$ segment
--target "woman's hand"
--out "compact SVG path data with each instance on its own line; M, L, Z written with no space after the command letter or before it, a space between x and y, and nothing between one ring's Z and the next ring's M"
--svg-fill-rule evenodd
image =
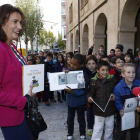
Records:
M31 96L31 97L35 96L36 93L32 93L33 85L30 85L29 90L27 94Z

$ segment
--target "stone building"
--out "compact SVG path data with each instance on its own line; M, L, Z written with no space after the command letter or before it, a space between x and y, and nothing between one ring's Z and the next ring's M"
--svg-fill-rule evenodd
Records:
M62 39L65 43L66 41L66 0L61 0L61 19L62 33Z
M140 48L140 0L67 0L66 3L66 8L67 14L66 12L67 22L67 51L73 51L79 47L79 34L80 36L80 51L83 55L87 49L91 46L92 46L94 39L95 41L95 47L94 51L95 53L98 49L99 45L104 45L105 49L109 55L110 49L115 48L116 44L120 43L124 45L124 54L128 48L132 48L136 55L136 51ZM80 34L79 31L79 27L80 29ZM78 17L78 13L79 11L79 15Z

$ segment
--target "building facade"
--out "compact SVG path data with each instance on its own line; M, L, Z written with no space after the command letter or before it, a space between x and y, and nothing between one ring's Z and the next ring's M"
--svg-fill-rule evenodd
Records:
M68 12L66 13L67 19L67 52L72 51L79 48L79 43L80 45L80 53L84 54L86 50L88 50L91 45L92 47L94 40L95 42L95 46L94 51L95 53L98 49L99 45L104 45L105 49L109 55L110 49L115 48L116 44L123 44L124 46L124 53L126 52L128 48L132 48L133 49L135 53L140 47L140 0L67 0L66 11ZM79 38L80 35L80 40Z
M61 19L62 33L62 39L65 43L67 39L66 38L66 0L61 0Z

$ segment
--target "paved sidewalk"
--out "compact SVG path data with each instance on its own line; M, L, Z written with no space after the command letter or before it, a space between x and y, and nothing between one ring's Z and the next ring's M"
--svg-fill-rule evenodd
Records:
M39 140L67 140L67 136L66 138L67 132L66 122L67 118L67 106L66 102L62 103L57 102L55 103L50 103L52 104L48 107L47 105L46 107L44 102L40 102L42 103L39 103L39 110L43 116L47 124L48 128L47 130L39 134ZM74 135L74 140L79 140L79 126L77 122L77 114L75 118ZM4 140L1 130L0 131L0 140ZM87 140L91 140L91 137L87 136ZM127 140L129 140L129 135L127 135ZM140 140L140 137L139 138Z

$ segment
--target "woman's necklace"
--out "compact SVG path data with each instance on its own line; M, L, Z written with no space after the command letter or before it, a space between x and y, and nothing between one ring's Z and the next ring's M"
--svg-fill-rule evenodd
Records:
M26 65L26 62L25 61L16 50L13 46L12 44L11 47L13 50L16 57L22 65L22 66Z

